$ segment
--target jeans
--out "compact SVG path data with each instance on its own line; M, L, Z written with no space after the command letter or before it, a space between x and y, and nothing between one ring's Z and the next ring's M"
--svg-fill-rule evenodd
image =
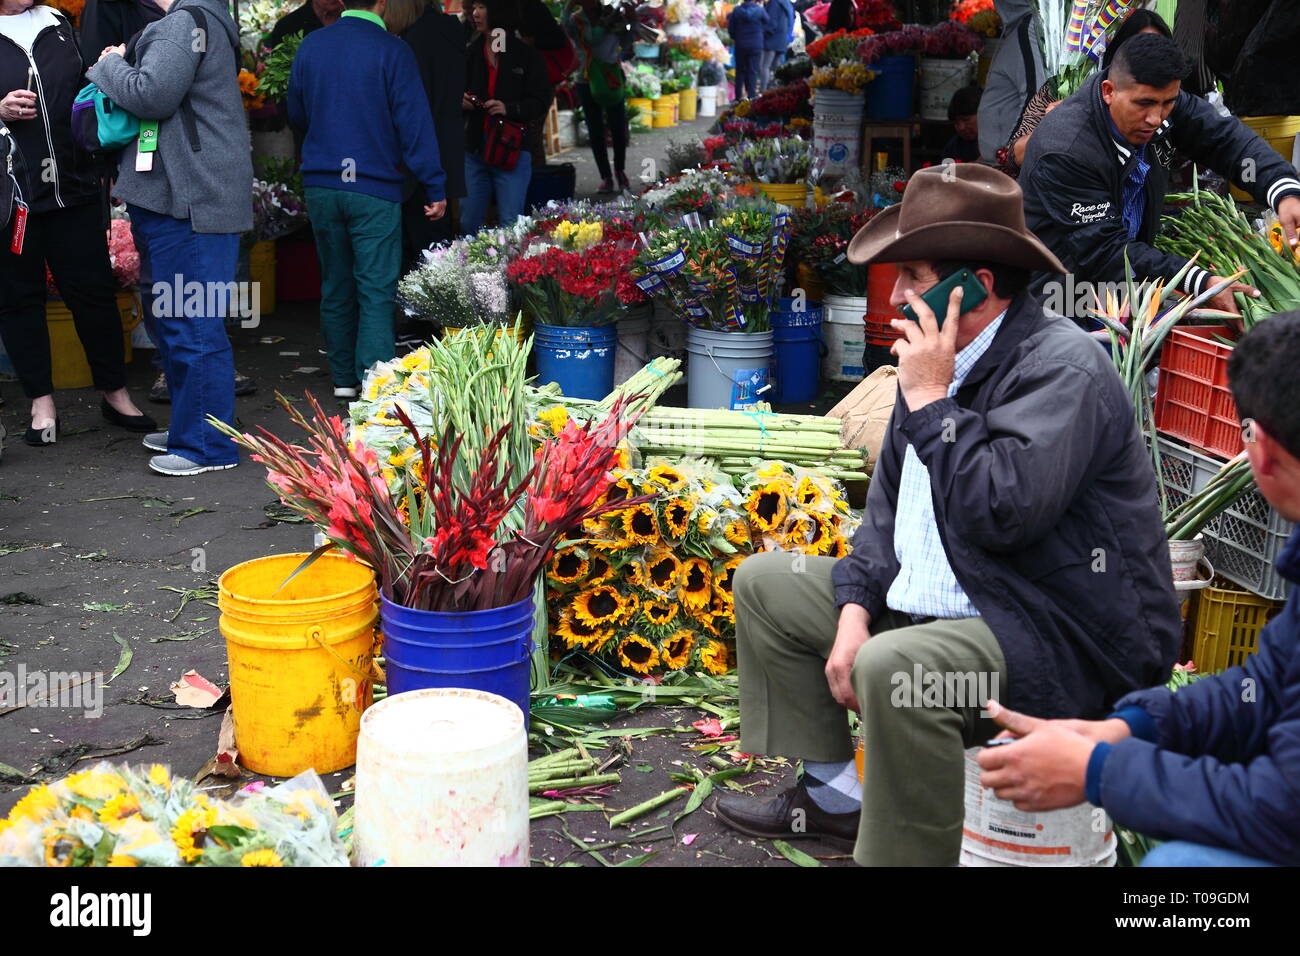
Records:
M4 246L0 250L0 332L26 398L33 399L53 394L51 353L46 316L46 263L70 312L91 371L95 389L114 392L126 385L121 320L115 300L115 287L98 203L91 203L29 215L22 255L14 256L9 250L10 229L2 230Z
M760 55L758 84L761 92L770 88L772 84L772 72L779 55L779 51L769 50L763 50Z
M139 247L142 274L154 280L144 300L145 315L151 317L147 328L160 356L171 399L168 452L202 465L224 465L238 462L237 446L205 421L209 415L231 426L234 421L234 376L233 351L225 328L226 304L224 292L234 286L239 250L239 234L196 233L190 222L129 205L130 218L143 242Z
M1171 841L1160 845L1147 854L1140 865L1144 867L1276 867L1280 864L1249 857L1233 851L1181 841Z
M763 51L759 50L747 51L735 50L736 95L738 99L751 99L757 96L759 63Z
M612 180L612 175L606 144L606 130L609 130L614 156L614 169L618 172L624 172L628 134L627 121L624 102L620 100L616 105L603 107L597 103L592 95L588 84L578 84L578 89L588 130L592 152L602 180Z
M487 165L480 156L470 152L465 153L465 166L467 194L461 205L461 232L465 235L472 235L482 227L490 200L495 196L498 225L509 226L524 213L528 187L531 179L532 156L525 150L521 154L514 170L507 171Z
M370 366L392 359L396 353L394 321L396 288L402 253L401 204L352 191L312 186L305 190L322 276L320 318L333 381L336 387L353 387L361 382Z

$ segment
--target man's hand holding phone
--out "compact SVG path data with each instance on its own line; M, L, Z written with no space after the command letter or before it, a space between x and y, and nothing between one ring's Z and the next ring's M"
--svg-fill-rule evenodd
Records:
M908 303L918 320L894 319L890 324L904 336L895 341L890 351L898 358L898 375L899 385L910 412L946 397L954 376L958 319L964 310L962 303L964 291L960 284L951 290L942 329L929 305L911 289L904 291Z

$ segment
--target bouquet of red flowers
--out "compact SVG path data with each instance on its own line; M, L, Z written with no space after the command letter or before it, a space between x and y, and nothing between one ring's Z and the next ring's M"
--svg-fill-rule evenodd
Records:
M867 37L858 45L858 55L863 63L869 64L884 56L919 54L925 50L927 35L925 28L917 26L907 26L900 29Z
M754 116L790 117L806 113L809 107L810 95L808 83L804 79L793 83L766 91L754 100L749 111Z
M856 14L856 27L868 27L877 32L897 30L901 25L896 16L892 3L887 0L858 0Z
M796 209L793 214L791 247L795 256L814 270L825 286L826 294L850 296L866 295L867 269L847 262L847 247L852 237L880 210L855 203L831 202L824 207L813 209Z
M630 267L635 256L633 225L622 220L590 221L559 219L552 227L540 230L543 237L507 266L506 275L531 313L554 325L577 327L599 326L615 321L623 307L647 301L630 277Z
M950 20L939 24L927 31L924 48L925 55L932 57L961 59L984 48L984 38L962 23Z

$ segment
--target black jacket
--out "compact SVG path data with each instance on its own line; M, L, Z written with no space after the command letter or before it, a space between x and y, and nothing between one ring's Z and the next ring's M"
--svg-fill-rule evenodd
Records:
M466 196L463 161L465 129L462 108L462 98L465 91L466 65L467 56L462 25L456 17L429 9L400 35L410 45L415 55L426 94L429 100L442 164L446 174L446 194L448 199Z
M71 110L74 99L84 84L84 66L72 27L60 13L57 24L45 28L34 40L32 58L37 66L32 88L36 91L39 115L34 119L13 121L8 124L20 151L25 175L21 184L22 193L33 214L99 201L98 167L90 156L77 148L72 139ZM0 35L0 90L26 89L30 62L27 53L8 37Z
M1148 145L1145 214L1137 239L1130 243L1122 219L1122 185L1137 160L1132 148L1120 142L1112 131L1108 109L1099 95L1104 73L1094 77L1042 120L1029 140L1019 181L1023 190L1026 224L1079 280L1123 282L1125 247L1137 278L1172 277L1188 262L1185 257L1160 251L1153 247L1167 187L1167 164L1175 147L1203 167L1211 168L1274 209L1283 196L1300 194L1300 183L1292 166L1236 119L1221 117L1208 103L1183 91L1173 110ZM1194 266L1183 279L1185 291L1202 292L1211 273Z
M864 520L853 541L853 551L832 569L837 606L857 602L878 618L900 566L895 553L894 528L899 478L908 442L929 470L937 528L957 580L995 635L1006 660L1009 680L1001 701L1014 709L1044 718L1099 718L1124 694L1167 681L1182 636L1151 458L1137 430L1130 400L1105 351L1067 319L1045 313L1040 301L1025 293L1012 302L993 342L955 395L909 413L900 391L868 494Z
M297 33L302 32L305 36L324 26L316 15L310 0L303 5L278 20L267 39L267 46L273 49L284 39Z
M488 69L484 48L485 37L476 33L469 42L466 77L466 89L477 94L481 100L498 99L506 106L506 118L528 124L530 142L539 136L542 122L553 99L553 91L550 85L545 61L539 52L512 33L506 33L506 49L498 54L498 75L494 96L488 94ZM465 111L465 150L478 154L482 147L484 110Z
M157 5L144 3L139 0L87 0L80 21L79 27L82 55L87 65L94 64L105 47L125 44L149 24L162 18L164 12Z

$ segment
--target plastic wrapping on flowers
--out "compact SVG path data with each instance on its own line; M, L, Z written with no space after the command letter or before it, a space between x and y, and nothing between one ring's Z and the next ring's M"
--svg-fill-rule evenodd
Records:
M780 137L757 141L743 141L727 150L726 160L747 178L758 182L783 184L803 182L807 179L811 166L813 154L811 144L800 137Z
M736 567L754 551L781 550L834 557L845 555L857 524L838 481L775 461L757 463L748 475L734 480L704 460L651 458L642 467L617 471L608 501L655 493L655 501L613 511L584 523L554 555L546 572L553 653L560 655L577 652L605 659L620 670L640 675L695 668L719 675L734 666L735 611L732 582ZM560 425L561 407L547 426Z
M339 838L334 806L317 774L310 770L271 788L257 781L227 800L212 801L184 777L175 777L160 763L147 768L101 763L91 769L69 775L53 783L33 786L0 822L0 866L91 867L186 866L231 867L348 866L347 852Z
M110 220L107 236L107 242L110 266L118 289L134 289L139 281L140 257L135 245L129 219L125 218L125 213L120 217L115 213ZM61 294L47 265L45 266L47 295L53 298L60 298Z
M460 328L482 324L503 324L513 320L517 310L505 280L505 266L517 256L533 225L533 218L521 217L513 226L481 230L476 234L431 247L423 252L421 264L398 282L397 300L408 315L438 324L446 328Z

